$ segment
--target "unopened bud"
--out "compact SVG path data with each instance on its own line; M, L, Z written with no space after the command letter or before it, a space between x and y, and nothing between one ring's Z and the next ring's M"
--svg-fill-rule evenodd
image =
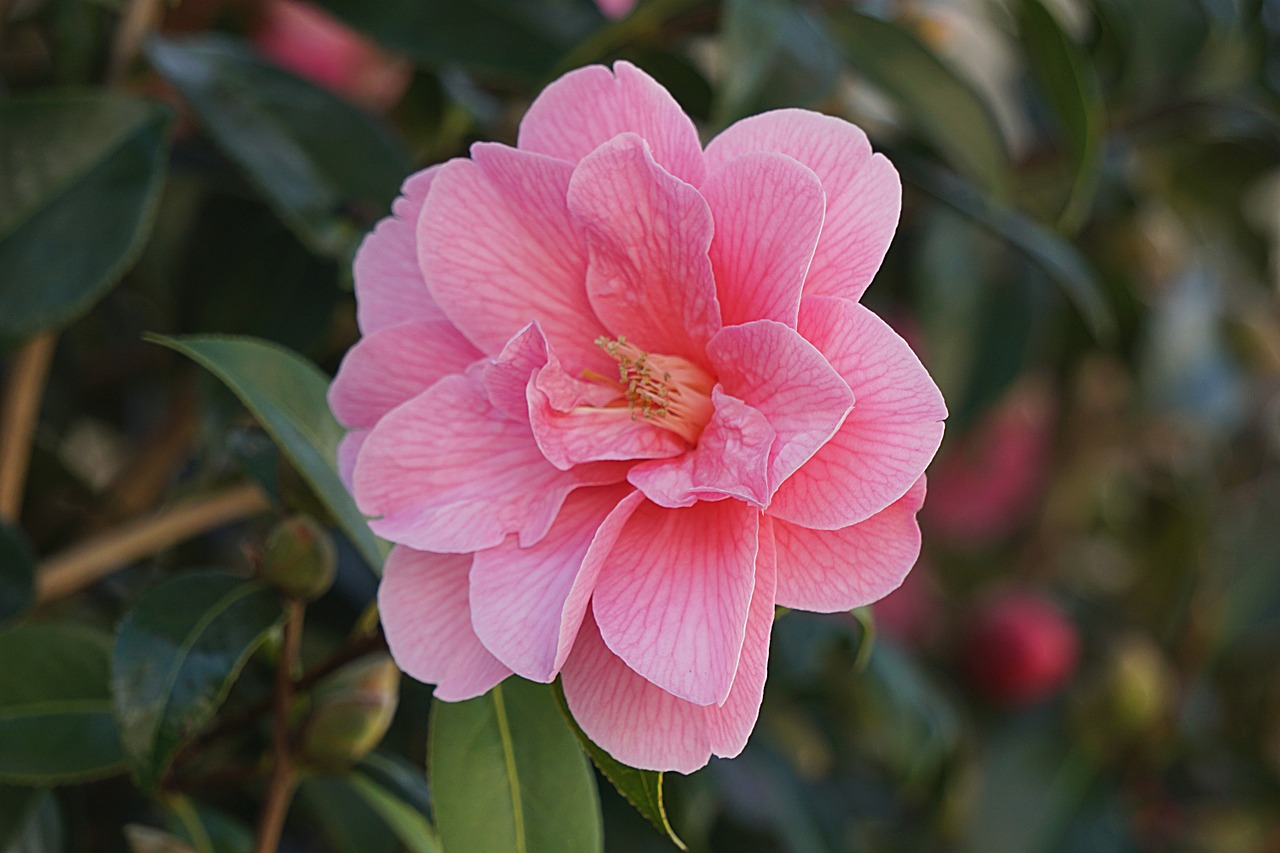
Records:
M314 765L323 769L342 769L355 764L382 741L396 710L400 673L388 654L378 653L354 661L327 678L313 691L311 710L303 730L302 751L305 758Z
M1129 635L1117 643L1109 658L1104 679L1108 724L1113 728L1127 732L1143 731L1162 721L1167 711L1173 687L1171 674L1162 654L1152 641L1140 635Z
M262 552L261 569L265 580L292 598L308 601L321 597L332 585L336 572L336 551L331 536L310 516L298 515L284 520L268 536Z
M156 828L139 824L129 824L124 827L123 833L131 853L195 853L194 849L186 842L167 832Z

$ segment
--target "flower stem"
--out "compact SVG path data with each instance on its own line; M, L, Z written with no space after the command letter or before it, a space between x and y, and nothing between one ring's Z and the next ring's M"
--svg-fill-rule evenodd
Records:
M21 508L22 498L45 382L55 346L56 336L51 332L44 332L33 337L19 349L13 357L0 413L0 518L17 521Z
M211 529L264 512L272 506L256 484L242 484L224 489L198 499L151 515L90 538L47 560L39 566L36 579L37 603L45 603L69 595L105 576L118 568Z
M290 739L292 706L294 694L294 670L298 665L305 606L301 601L290 599L286 605L286 618L281 656L277 669L273 699L274 719L272 741L273 766L259 822L253 853L274 853L278 848L286 817L296 789L298 776L292 753Z

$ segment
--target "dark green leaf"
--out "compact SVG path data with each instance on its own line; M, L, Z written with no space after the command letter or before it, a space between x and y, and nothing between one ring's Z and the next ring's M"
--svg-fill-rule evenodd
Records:
M747 114L785 106L809 106L829 93L834 84L839 67L839 57L835 47L821 26L803 10L780 0L728 0L722 24L725 72L717 113L721 125Z
M0 521L0 624L28 609L34 601L35 556L21 530L14 525Z
M1090 265L1074 247L1055 233L991 199L958 177L930 164L914 159L899 158L896 163L906 179L946 205L968 217L1019 250L1042 272L1055 282L1074 305L1095 337L1104 342L1111 340L1115 333L1115 319L1110 305Z
M244 169L276 211L315 252L346 258L371 219L384 213L413 166L402 146L376 119L335 95L264 61L242 44L223 36L207 36L179 43L157 38L150 43L147 53L159 72L178 88L222 149Z
M246 337L213 336L170 338L155 335L149 339L187 355L214 373L240 398L282 448L372 568L380 572L386 544L374 536L338 475L336 464L336 447L344 432L331 415L326 400L328 380L316 367L297 354L273 344Z
M211 720L248 658L280 620L283 611L277 594L263 586L223 573L197 573L180 576L148 591L122 620L114 647L112 681L114 705L121 728L122 740L140 785L153 789L160 781L178 747Z
M353 788L382 819L411 853L440 853L441 849L437 835L423 813L358 771L352 775L350 781Z
M167 826L173 833L189 842L199 853L249 853L253 846L254 839L252 831L236 818L204 805L198 804L183 796L171 794L164 799L169 812L166 818Z
M23 625L0 632L0 732L0 782L35 785L69 783L114 775L125 768L125 759L112 713L109 681L110 637L78 625Z
M581 746L597 768L614 786L617 791L656 829L665 836L680 850L687 850L686 846L673 829L667 815L664 800L664 773L634 768L619 762L588 738L574 719L565 699L561 683L557 680L554 687L556 701L565 719Z
M129 97L102 94L11 98L0 101L0 280L0 340L20 340L42 329L63 325L87 311L134 263L149 231L163 183L168 150L167 134L171 113L164 107Z
M1002 135L989 107L971 86L913 35L901 27L848 9L831 14L827 20L837 43L843 47L849 63L886 94L902 112L905 119L958 170L979 183L998 199L1007 197L1009 189L1009 162Z
M1100 175L1102 135L1104 124L1101 101L1096 94L1098 87L1087 58L1062 29L1054 15L1038 0L1020 0L1017 7L1019 24L1026 55L1063 132L1074 170L1071 193L1059 219L1059 227L1070 234L1076 232L1087 217Z
M315 776L305 780L298 790L298 804L305 813L309 823L334 853L399 853L401 846L398 838L378 813L354 790L349 777L327 776Z
M483 696L460 703L434 702L429 742L428 769L438 831L447 853L574 853L602 850L602 831L597 789L588 764L558 710L550 687L512 678Z
M44 802L50 795L48 789L0 785L0 851L8 851L13 848L26 832L29 824L34 820Z
M65 848L63 820L57 800L47 789L26 789L35 795L27 800L19 794L19 801L24 800L28 808L24 823L11 833L7 832L8 827L0 826L0 849L6 853L61 853ZM4 798L11 792L20 790L0 787L0 812L5 808ZM0 816L0 824L5 819Z
M549 73L564 53L603 23L598 11L586 0L389 0L372 4L359 0L322 0L322 4L356 27L371 34L382 43L418 61L432 66L459 65L469 70L535 80Z

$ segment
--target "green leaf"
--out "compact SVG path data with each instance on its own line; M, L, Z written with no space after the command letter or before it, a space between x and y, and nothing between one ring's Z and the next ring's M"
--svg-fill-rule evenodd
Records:
M1017 8L1019 27L1026 54L1034 74L1045 93L1065 137L1066 147L1072 161L1074 174L1070 195L1059 219L1058 227L1068 234L1078 231L1088 214L1100 177L1102 134L1104 123L1101 100L1097 96L1098 85L1084 52L1067 36L1052 13L1038 0L1019 0Z
M318 835L323 838L327 848L337 853L400 853L401 843L383 819L353 788L349 776L313 776L304 780L298 790L297 803Z
M148 55L158 71L180 91L220 147L241 166L276 211L315 252L339 258L347 258L371 219L384 214L403 180L412 170L412 163L402 146L377 119L333 94L268 63L236 40L215 34L178 43L155 37L148 45ZM363 211L363 217L352 216L351 211Z
M112 713L109 681L110 639L106 634L76 625L24 625L0 631L0 729L0 782L28 785L47 785L79 782L113 775L125 769L125 759Z
M1113 339L1116 332L1116 321L1110 304L1091 266L1075 248L1053 231L996 202L954 174L914 158L898 157L896 164L906 179L949 207L969 218L1023 253L1033 265L1057 285L1080 314L1095 338L1104 343Z
M7 853L61 853L65 848L62 814L56 799L48 789L23 789L0 786L0 851ZM16 823L9 823L14 816L20 820ZM11 801L16 811L8 811Z
M15 846L26 832L29 824L34 820L44 802L50 795L48 789L0 785L0 851L8 851Z
M828 94L834 86L840 63L837 50L822 27L802 9L780 0L729 0L724 7L722 28L725 71L717 112L718 123L722 125L748 114L785 106L809 106Z
M847 9L829 14L828 23L837 43L842 46L849 63L892 100L906 119L953 166L999 199L1009 196L1009 162L1002 135L990 109L973 87L912 34L894 24Z
M422 813L359 772L352 774L350 781L353 788L382 819L411 853L441 853L440 843L435 831Z
M368 33L385 45L420 62L437 67L454 65L478 72L535 80L549 73L566 51L600 27L603 22L599 12L586 0L385 0L376 4L357 0L322 0L322 4L355 27Z
M25 536L19 528L6 522L0 522L0 624L20 614L30 607L34 600L34 588L36 559Z
M0 99L0 234L0 340L20 340L42 329L64 325L87 311L133 265L148 235L162 187L168 156L167 133L172 113L166 108L143 100L112 94L85 95L65 94Z
M178 748L212 719L245 663L281 619L282 607L278 595L264 586L224 573L203 572L179 576L146 592L120 623L113 654L112 692L124 746L139 784L151 790L159 783Z
M344 433L329 411L326 396L329 380L315 366L297 354L276 345L250 338L227 336L190 336L174 338L152 335L148 339L186 355L210 370L240 398L291 460L374 571L380 572L387 545L373 534L338 475L335 449Z
M250 853L254 842L253 832L236 818L180 795L168 794L164 797L167 809L166 824L169 830L192 845L200 853Z
M590 767L558 711L550 687L512 678L483 696L460 703L434 702L429 740L428 771L437 825L446 853L579 853L602 850L602 831L597 789Z
M665 775L661 772L638 769L619 762L588 738L574 719L568 707L561 684L558 679L553 686L557 703L565 719L581 746L597 768L629 803L660 832L682 851L688 849L673 829L666 813L663 789Z

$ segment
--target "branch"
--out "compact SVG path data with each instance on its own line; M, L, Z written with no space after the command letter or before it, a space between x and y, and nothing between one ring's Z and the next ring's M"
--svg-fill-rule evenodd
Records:
M260 489L254 483L235 486L126 524L80 543L40 564L36 579L37 603L42 604L71 594L91 584L119 568L212 529L265 512L272 506Z
M18 520L35 431L45 382L55 346L56 336L51 332L44 332L33 337L19 349L13 357L0 413L0 519Z
M276 853L285 821L298 781L290 743L290 728L294 690L293 671L298 664L305 605L296 599L286 602L287 613L281 656L277 670L273 697L274 719L272 743L273 765L253 850L257 853Z

